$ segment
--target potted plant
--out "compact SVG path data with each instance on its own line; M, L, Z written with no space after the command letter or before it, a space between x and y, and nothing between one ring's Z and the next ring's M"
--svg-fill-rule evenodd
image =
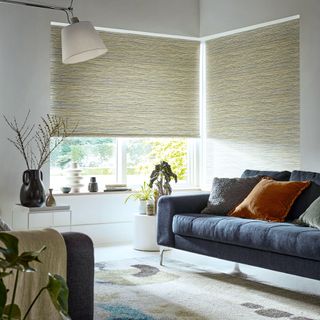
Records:
M147 212L147 203L148 201L152 201L153 197L153 191L145 181L138 191L129 195L125 201L125 204L131 198L135 200L139 200L140 201L139 206L139 213L142 214L146 214Z
M0 232L0 240L5 246L0 248L1 257L0 255L0 320L24 320L29 319L30 312L40 296L45 291L47 291L55 308L57 309L62 319L67 320L71 319L68 314L68 288L66 282L61 276L57 275L48 274L48 281L47 285L40 289L38 293L24 315L22 314L19 306L15 302L17 285L19 280L19 274L22 272L35 272L37 271L28 264L32 262L40 262L39 256L46 248L45 246L37 251L24 252L19 255L18 248L18 239L14 236L5 232ZM7 302L9 290L4 283L3 279L11 276L15 276L15 282L12 296L8 304Z
M155 213L157 210L157 202L160 196L165 195L169 195L172 193L172 189L170 183L173 178L176 184L177 180L177 176L174 172L173 174L170 164L165 161L161 161L159 164L155 165L155 169L151 172L149 186L151 188L155 187L154 193L155 207Z

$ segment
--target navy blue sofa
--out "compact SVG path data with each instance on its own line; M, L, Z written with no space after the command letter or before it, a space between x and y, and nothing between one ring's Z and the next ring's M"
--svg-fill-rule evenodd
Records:
M164 196L159 199L158 208L158 225L157 240L159 245L178 249L250 265L305 277L320 280L320 230L291 223L320 195L320 173L301 171L290 172L286 171L281 172L246 170L241 177L260 175L267 175L279 180L302 181L307 180L312 182L309 188L304 191L295 202L288 216L288 221L282 223L238 218L234 217L208 215L199 213L207 204L209 193L175 196Z
M69 314L72 320L93 320L94 316L94 250L92 240L85 234L74 232L62 233L66 246L67 252L67 283L69 290L69 299L68 303L69 307Z

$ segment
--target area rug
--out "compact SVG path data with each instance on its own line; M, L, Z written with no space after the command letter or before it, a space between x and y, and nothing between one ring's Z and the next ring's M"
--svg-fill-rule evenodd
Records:
M211 270L178 261L166 259L165 266L160 267L158 257L148 257L146 258L132 259L101 263L96 263L95 296L95 320L167 320L171 319L188 320L194 319L199 320L209 319L214 320L257 320L261 319L304 320L320 320L320 297L295 292L275 287L237 276L220 273L215 273Z

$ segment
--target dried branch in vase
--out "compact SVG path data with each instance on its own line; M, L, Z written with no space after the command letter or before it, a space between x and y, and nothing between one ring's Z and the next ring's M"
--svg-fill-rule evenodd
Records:
M22 155L28 169L36 169L40 170L45 163L49 160L50 155L62 142L66 138L71 135L75 131L76 127L69 131L67 127L67 121L57 116L47 114L46 117L41 117L41 122L37 125L29 125L28 122L30 114L30 109L23 123L20 125L14 116L12 121L10 121L4 115L4 119L7 124L14 132L14 137L8 139ZM53 144L50 144L52 137L59 138L54 140Z

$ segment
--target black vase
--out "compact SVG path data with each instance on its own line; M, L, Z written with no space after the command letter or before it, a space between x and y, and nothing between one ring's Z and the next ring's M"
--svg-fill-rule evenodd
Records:
M44 186L42 182L43 178L43 173L39 170L26 170L23 174L23 184L20 191L20 199L21 205L28 207L41 207L45 201L45 191Z

